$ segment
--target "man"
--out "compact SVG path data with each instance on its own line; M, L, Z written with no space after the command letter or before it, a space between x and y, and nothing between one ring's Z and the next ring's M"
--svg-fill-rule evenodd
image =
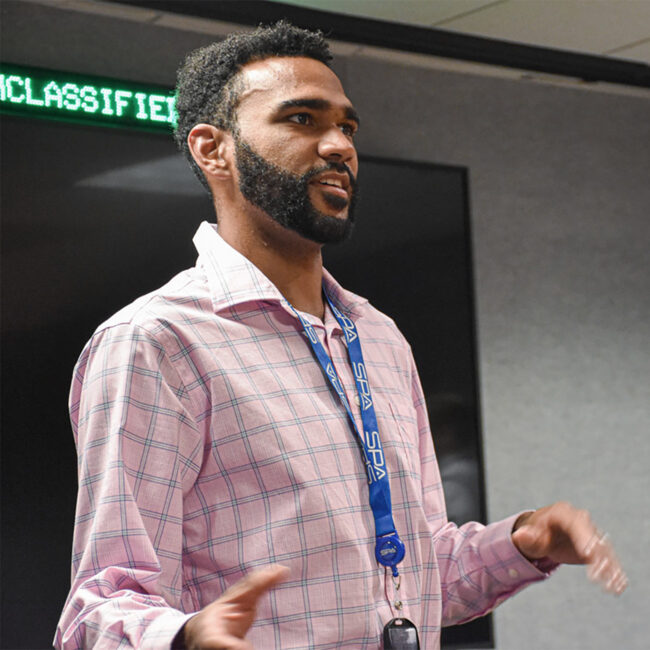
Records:
M198 265L127 307L97 329L77 364L71 394L71 415L79 453L79 495L73 555L73 586L54 641L59 648L378 648L396 625L417 628L421 648L439 647L440 627L481 616L526 585L545 578L558 563L585 563L608 590L620 593L627 582L612 549L585 513L563 502L486 526L470 523L460 528L448 523L421 388L409 347L393 323L361 298L341 288L322 267L321 246L345 239L352 225L358 160L353 141L360 119L328 64L331 57L322 36L282 23L193 52L179 73L177 139L213 199L218 227L203 224L197 233ZM398 557L400 535L406 555Z

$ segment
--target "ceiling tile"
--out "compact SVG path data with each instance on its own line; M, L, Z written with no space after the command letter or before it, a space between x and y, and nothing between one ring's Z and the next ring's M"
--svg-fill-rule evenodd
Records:
M641 0L509 0L445 23L444 28L450 30L512 41L581 52L600 54L624 45L646 39L650 34L650 1Z
M650 39L644 41L609 54L607 55L616 58L631 60L637 62L644 62L650 65Z
M303 7L338 13L365 17L394 22L399 22L425 26L430 26L438 22L476 10L495 3L495 0L377 0L276 0Z

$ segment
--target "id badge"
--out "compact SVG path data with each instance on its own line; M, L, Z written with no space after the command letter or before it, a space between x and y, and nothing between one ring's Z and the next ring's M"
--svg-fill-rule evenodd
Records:
M405 618L394 618L385 625L383 633L383 644L384 650L420 650L419 639L417 629L413 623Z

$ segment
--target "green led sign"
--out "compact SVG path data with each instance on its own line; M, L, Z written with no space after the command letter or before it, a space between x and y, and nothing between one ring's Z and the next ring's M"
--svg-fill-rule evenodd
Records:
M110 126L162 131L168 133L176 122L173 93L166 89L96 77L86 77L74 74L0 63L0 111L6 114L15 114L32 117L39 117Z

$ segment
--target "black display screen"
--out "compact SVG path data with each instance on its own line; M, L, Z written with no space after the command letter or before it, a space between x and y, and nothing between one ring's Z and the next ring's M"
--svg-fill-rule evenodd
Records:
M94 328L125 304L165 283L172 275L196 263L192 237L201 220L214 220L211 202L168 136L158 134L4 116L2 127L2 386L3 648L48 648L69 587L71 540L75 509L77 464L67 410L67 399L73 366ZM412 344L427 399L451 517L457 524L469 519L484 520L469 224L466 169L361 156L358 222L351 241L325 251L326 265L344 287L369 298L374 305L391 316ZM491 622L488 618L445 631L445 647L492 645Z

